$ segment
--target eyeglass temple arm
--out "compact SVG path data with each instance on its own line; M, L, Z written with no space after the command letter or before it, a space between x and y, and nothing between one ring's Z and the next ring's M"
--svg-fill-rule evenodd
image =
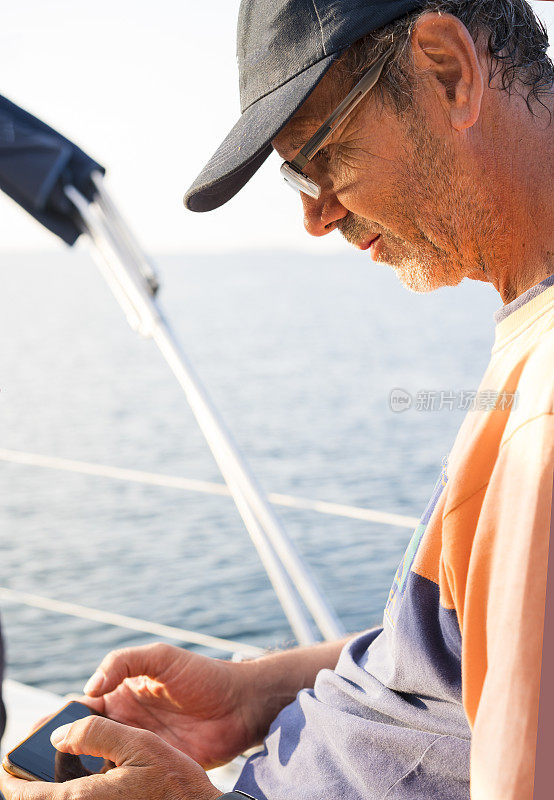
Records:
M354 87L321 127L300 151L290 164L302 169L305 165L328 139L333 132L360 101L367 92L377 83L390 51L386 51L375 63Z

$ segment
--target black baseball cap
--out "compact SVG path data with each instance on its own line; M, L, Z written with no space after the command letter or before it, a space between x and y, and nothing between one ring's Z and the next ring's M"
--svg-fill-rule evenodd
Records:
M423 0L242 0L239 12L237 39L241 116L215 153L185 194L184 203L189 210L200 212L213 210L230 200L250 179L272 151L271 142L299 108L336 59L345 49L364 35L385 25L423 5Z

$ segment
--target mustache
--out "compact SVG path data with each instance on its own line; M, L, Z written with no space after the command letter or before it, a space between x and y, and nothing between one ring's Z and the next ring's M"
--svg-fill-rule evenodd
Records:
M373 224L370 229L368 222L358 217L350 212L346 216L335 223L335 227L339 230L340 234L351 244L357 245L380 233Z

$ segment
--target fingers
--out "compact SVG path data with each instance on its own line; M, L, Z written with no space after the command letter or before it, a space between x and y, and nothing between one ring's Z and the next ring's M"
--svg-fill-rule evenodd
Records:
M40 781L29 781L16 778L8 774L4 769L0 769L0 791L6 800L64 800L68 797L67 788L62 784L54 786L53 784Z
M106 795L99 792L100 784L96 775L78 779L79 790L77 790L77 782L73 780L61 783L25 780L11 776L5 770L0 768L0 798L4 797L7 800L76 800L76 798L90 798L94 800L104 799ZM112 796L115 800L127 795L119 793Z
M103 697L96 697L98 698L87 696L88 695L80 696L76 695L75 700L86 706L96 713L103 714L105 713L105 702Z
M78 755L84 754L109 759L118 766L141 766L150 761L158 738L154 734L124 725L106 718L95 716L91 716L60 727L53 731L50 738L52 744L58 751Z
M161 643L133 648L128 648L114 651L108 654L84 687L84 693L92 697L98 697L113 691L126 678L144 675L153 678L158 678L171 661L178 655L183 655L187 651Z

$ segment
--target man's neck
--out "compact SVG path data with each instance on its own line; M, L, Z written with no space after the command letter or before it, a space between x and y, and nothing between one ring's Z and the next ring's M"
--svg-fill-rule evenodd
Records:
M532 117L522 100L515 122L510 131L504 131L505 154L500 154L502 201L505 206L506 229L503 233L503 256L501 262L496 262L494 271L490 278L505 304L510 302L529 289L554 273L554 191L554 102L550 96L548 105L552 114L552 123L544 108L533 105L538 117Z

